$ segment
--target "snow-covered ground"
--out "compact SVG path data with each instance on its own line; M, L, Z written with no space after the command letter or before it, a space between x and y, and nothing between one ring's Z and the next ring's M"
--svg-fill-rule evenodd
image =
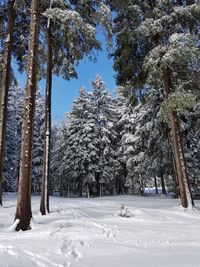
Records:
M4 197L4 207L0 207L0 267L81 267L141 267L145 266L160 267L168 266L191 267L200 267L200 211L185 211L179 207L179 201L160 197L139 197L127 196L107 197L92 199L72 199L53 197L51 199L51 213L46 216L41 216L38 211L39 205L39 197L33 197L32 201L34 221L32 225L33 229L25 232L12 232L12 225L14 217L16 201L16 196L11 194ZM127 207L132 215L130 218L124 218L117 215L122 203Z

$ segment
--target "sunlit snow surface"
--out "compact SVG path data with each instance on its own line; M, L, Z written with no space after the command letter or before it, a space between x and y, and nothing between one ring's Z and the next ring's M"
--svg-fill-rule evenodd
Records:
M32 201L34 222L32 224L32 230L24 232L13 232L12 226L15 212L16 196L11 194L4 196L4 207L0 207L0 267L62 267L144 267L158 267L169 266L186 267L200 267L200 211L185 211L179 207L179 201L160 197L134 197L130 196L108 197L89 199L72 199L51 197L51 213L46 216L41 216L38 211L39 205L39 197L32 197ZM117 215L122 204L130 211L132 217L126 219Z

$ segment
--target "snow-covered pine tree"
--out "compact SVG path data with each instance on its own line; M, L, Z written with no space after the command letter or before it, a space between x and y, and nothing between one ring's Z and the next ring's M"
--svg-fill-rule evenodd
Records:
M121 145L122 132L124 128L124 125L121 120L129 105L127 100L120 91L121 87L120 87L116 89L116 95L114 99L114 104L116 108L117 113L116 114L116 119L115 128L117 133L117 137L115 147L116 155L114 169L115 167L115 193L117 194L121 194L126 193L125 183L127 175L127 171L126 164L123 152Z
M144 134L144 120L141 124L141 117L143 117L146 111L142 109L141 103L140 103L134 107L127 101L122 111L118 124L119 129L121 129L120 133L120 137L119 150L118 152L121 157L121 162L124 162L126 171L125 183L124 185L126 189L125 191L134 194L143 194L147 178L146 168L145 163L147 163L147 159L145 156L146 146Z
M172 176L172 166L171 149L168 136L169 130L167 123L162 121L161 110L161 104L163 101L163 94L158 90L152 88L148 92L143 98L143 102L145 102L138 111L137 118L137 130L135 135L140 136L141 144L136 151L143 151L143 157L139 164L137 167L138 176L139 175L143 176L146 186L152 185L155 180L155 185L159 184L162 188L162 193L166 194L165 180L169 175ZM135 145L138 146L139 144Z
M145 103L142 109L144 110L145 116L142 116L141 125L144 125L143 130L143 138L148 140L146 146L145 158L149 159L147 162L150 164L145 164L147 172L147 183L152 177L155 183L155 187L159 184L162 189L162 194L167 195L166 186L166 181L168 186L170 185L174 187L170 189L175 191L176 181L176 177L174 177L173 158L169 136L170 130L167 123L162 120L162 104L164 99L163 92L152 88L147 93L144 98ZM168 179L169 177L174 179Z
M72 183L77 190L79 195L82 196L82 191L87 189L88 197L89 195L89 188L95 181L95 171L98 167L97 165L98 161L98 157L99 153L97 144L98 142L96 128L96 123L95 118L92 112L91 103L91 97L84 88L82 88L79 95L78 99L74 101L72 111L69 115L68 125L66 125L65 134L65 140L66 144L65 153L65 174L67 181L67 187L69 187Z
M115 126L116 121L117 117L116 108L115 104L111 95L108 91L104 82L99 75L92 83L93 90L92 95L92 111L95 117L96 128L97 134L98 143L97 145L99 150L98 161L98 167L95 172L95 177L96 183L97 193L100 197L102 194L102 184L105 189L105 193L107 191L111 193L114 189L114 179L115 171L113 167L116 162L115 160L116 158L115 144L117 140L117 134Z
M23 116L23 107L25 95L25 91L21 87L19 84L14 84L14 82L11 86L9 91L8 102L7 118L8 124L6 131L5 157L4 170L4 191L16 191L18 185L19 167L20 157L21 135L21 131ZM43 137L44 123L44 98L38 90L36 98L36 112L34 132L33 158L33 171L32 192L37 193L40 191L40 185L42 173L42 163L44 139Z
M116 179L119 189L117 190L121 193L125 192L126 193L131 192L132 184L132 182L131 175L128 169L127 162L130 158L134 150L134 142L133 137L135 130L135 123L136 125L135 117L133 114L133 110L129 102L121 93L122 87L118 88L116 101L118 105L118 111L119 115L117 125L116 123L118 135L117 158L118 165ZM129 179L127 179L127 176L129 176Z
M43 96L42 96L40 91L38 89L36 97L35 118L34 133L34 135L33 154L32 163L32 192L36 194L40 193L40 189L41 181L43 164L44 146L44 124L45 120L44 116L45 112L45 101Z
M51 149L52 153L50 165L50 183L49 185L50 189L50 193L57 192L59 192L61 196L62 196L65 189L66 189L64 185L63 184L66 179L64 176L65 160L64 161L65 147L65 142L64 135L65 137L66 119L67 115L65 115L65 117L63 121L54 123L52 128L51 145Z
M188 169L192 192L195 199L199 199L200 197L200 178L199 180L200 174L199 170L200 160L200 133L198 129L199 129L200 125L200 103L198 98L198 101L194 109L184 113L185 114L181 116L181 132L184 138L184 145L185 157L187 161L187 165Z
M47 80L46 87L45 137L44 169L43 173L40 212L44 215L49 211L48 184L49 175L50 153L51 119L51 98L52 76L53 72L69 80L72 77L77 77L75 67L80 60L86 55L89 55L92 60L93 50L97 50L101 48L101 44L96 38L96 28L100 23L107 30L108 36L111 36L111 25L110 21L111 17L111 13L109 7L105 5L104 1L88 1L84 2L74 1L54 1L50 0L42 4L48 8L44 14L46 21L47 57L47 69L46 76Z
M39 35L40 5L40 1L32 0L31 3L31 17L29 39L29 47L27 73L26 95L25 100L23 121L22 128L21 156L20 161L19 181L18 194L18 199L15 220L19 220L16 229L17 231L22 230L26 230L30 229L30 222L32 217L31 204L31 183L32 161L32 154L33 140L34 126L35 104L36 93L37 85L37 63L38 53Z
M189 89L194 90L198 86L195 79L198 68L199 56L198 30L199 20L199 5L198 1L137 1L126 1L126 8L119 10L116 21L117 43L117 49L115 53L115 68L118 72L118 83L126 84L130 81L136 89L143 87L147 84L152 85L156 88L164 88L167 101L169 119L171 128L173 149L176 165L176 171L178 179L182 206L187 207L193 204L189 188L188 180L182 147L178 123L178 117L177 112L191 105L193 101ZM188 79L184 80L187 75ZM123 37L126 33L126 38Z
M80 95L74 102L72 110L68 115L67 126L63 129L64 143L63 147L65 152L64 160L64 169L61 167L65 182L64 187L67 192L70 186L70 190L81 195L84 190L88 197L90 193L100 195L105 192L113 193L114 187L114 179L116 159L115 147L117 139L117 134L115 130L115 123L117 119L115 102L109 93L102 79L98 76L92 83L93 89L92 93L87 93L83 87L80 91Z
M14 84L14 83L10 86L8 98L7 117L7 124L5 141L4 168L4 191L15 191L17 190L19 171L20 154L21 136L21 129L23 113L24 91L19 84Z

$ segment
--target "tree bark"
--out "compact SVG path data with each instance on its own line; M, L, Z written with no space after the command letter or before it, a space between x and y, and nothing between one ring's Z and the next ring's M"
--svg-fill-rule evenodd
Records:
M31 20L30 24L29 45L29 56L28 61L27 76L26 93L24 115L22 129L22 139L21 150L20 169L19 180L18 199L15 220L18 220L18 223L16 227L16 231L23 230L23 231L27 230L31 228L30 223L32 217L31 204L31 193L32 159L33 136L34 130L35 101L36 97L37 77L37 68L38 46L39 31L40 11L40 0L32 0L31 5Z
M186 166L184 156L182 143L179 126L179 122L177 112L176 110L170 107L169 110L169 119L171 127L172 142L175 159L176 170L179 186L181 202L181 204L184 208L188 208L190 205L194 206L194 204L191 193L189 182L187 175ZM163 77L165 88L166 97L168 98L168 97L173 90L173 85L172 83L170 70L168 66L166 66L163 70Z
M8 94L11 76L11 68L12 46L13 39L14 23L14 6L15 0L8 0L7 7L8 24L7 37L5 43L3 63L3 70L1 86L0 97L0 205L2 205L2 201L3 181L3 162L4 157L5 135L6 131L7 115L7 110Z
M46 85L46 89L45 110L45 132L44 136L45 142L45 146L43 165L43 173L41 189L41 194L40 211L42 215L46 215L49 211L49 192L50 170L50 164L51 134L51 105L52 83L52 39L51 26L51 22L50 20L48 21L46 37L47 41L47 64Z
M82 178L80 176L80 181L78 181L77 192L80 198L81 196L82 198L82 193L83 189L82 180L81 182Z
M67 189L67 197L70 198L70 184L68 182Z
M99 186L99 196L102 197L102 183L100 183Z
M100 174L99 173L95 173L96 186L97 196L100 197Z
M173 186L174 197L177 198L179 197L178 183L178 179L176 166L175 157L173 151L171 137L170 129L168 129L167 132L167 136L168 144L169 144L171 149L168 150L169 154L167 155L169 155L171 170Z
M90 194L89 185L87 182L86 187L86 197L89 198L90 198Z
M155 177L154 180L155 189L155 193L158 194L158 188L157 181L157 177Z

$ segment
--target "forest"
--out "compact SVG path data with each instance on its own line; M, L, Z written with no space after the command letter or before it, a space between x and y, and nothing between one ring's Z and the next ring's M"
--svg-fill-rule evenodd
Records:
M7 193L17 193L16 212L12 214L15 232L33 229L31 222L33 218L31 196L39 198L39 214L51 216L51 196L61 197L60 202L73 198L89 199L112 196L116 198L122 196L148 198L148 189L154 189L154 193L175 201L179 199L182 208L195 210L196 204L200 198L200 36L200 0L123 0L0 0L0 206L0 213L3 208ZM77 65L87 57L93 63L96 59L96 53L102 49L102 44L97 37L100 30L105 35L108 57L113 59L116 82L114 93L105 83L103 77L97 74L91 83L92 92L82 86L70 112L65 113L63 121L52 121L52 80L55 75L65 80L78 79ZM26 88L22 87L16 76L16 65L19 73L26 73ZM38 84L44 78L46 82L45 97L41 94ZM47 261L42 265L32 266L70 266L68 265L48 265Z

